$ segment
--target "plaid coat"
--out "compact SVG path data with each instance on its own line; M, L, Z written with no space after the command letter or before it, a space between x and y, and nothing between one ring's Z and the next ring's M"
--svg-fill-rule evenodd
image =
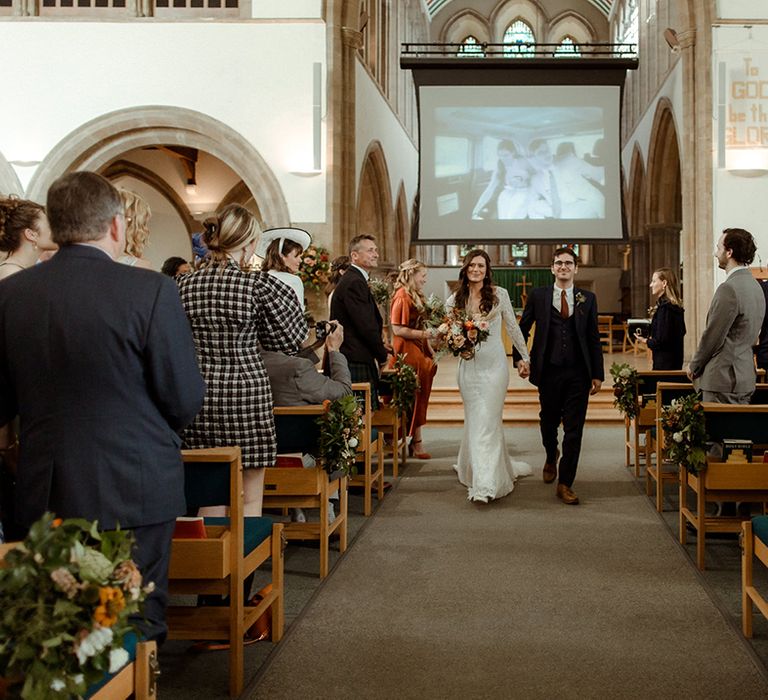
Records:
M231 260L225 267L208 267L178 278L181 299L192 329L198 360L207 389L202 409L193 422L182 434L185 446L192 448L238 445L242 448L243 468L258 468L274 465L276 450L272 397L268 378L259 350L259 344L266 350L295 353L308 335L308 328L296 296L288 286L266 273L244 272Z

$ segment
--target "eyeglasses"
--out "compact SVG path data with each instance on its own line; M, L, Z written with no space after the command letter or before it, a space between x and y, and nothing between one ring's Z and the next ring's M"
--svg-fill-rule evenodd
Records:
M554 261L553 266L556 267L574 267L575 263L572 261Z

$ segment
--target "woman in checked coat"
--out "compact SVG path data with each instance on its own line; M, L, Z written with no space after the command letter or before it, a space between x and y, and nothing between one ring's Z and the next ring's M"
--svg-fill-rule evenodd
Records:
M203 239L211 255L201 269L180 277L178 281L181 299L192 328L198 360L207 388L202 410L182 435L186 447L195 448L237 445L241 447L244 472L245 516L261 516L264 474L263 468L274 464L276 443L269 381L258 347L268 350L291 353L297 352L309 332L296 296L288 286L267 273L249 271L246 266L254 252L260 232L257 221L245 208L233 204L224 208L213 218L206 221ZM205 509L204 515L222 515L220 509Z

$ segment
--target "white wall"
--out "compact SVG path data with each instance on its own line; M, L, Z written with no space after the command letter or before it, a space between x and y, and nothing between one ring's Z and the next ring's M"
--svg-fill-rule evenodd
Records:
M716 17L723 19L768 19L768 4L763 0L716 0Z
M409 215L418 184L418 150L360 61L356 61L356 152L355 156L356 178L356 192L359 187L360 177L365 156L369 146L375 140L381 142L388 168L393 208L396 200L400 182L403 181Z
M722 230L727 227L738 227L748 229L754 236L764 265L768 263L768 141L768 25L755 25L751 27L735 26L713 27L713 132L714 141L713 166L713 247ZM756 90L754 99L735 99L734 95L740 95L748 80L749 90ZM725 84L722 96L718 78L720 63L725 65ZM721 143L726 147L725 163L720 162L719 154ZM734 168L741 164L751 169L739 175ZM725 104L724 120L720 119L719 103ZM715 277L717 282L724 280L724 274L716 270ZM751 74L746 76L746 60L748 60ZM750 3L751 8L764 3ZM733 138L732 142L727 141L729 132ZM749 146L745 141L754 141Z
M251 0L251 16L254 18L322 18L322 0Z
M291 173L312 168L312 62L321 62L325 74L326 34L322 21L174 22L151 21L109 22L55 22L36 19L0 21L0 64L4 76L23 76L23 80L4 80L2 108L0 112L0 152L14 167L25 188L37 168L18 165L12 161L42 161L57 144L87 121L116 110L145 105L169 105L195 110L227 124L251 143L273 170L287 200L292 221L326 221L326 172L308 179Z

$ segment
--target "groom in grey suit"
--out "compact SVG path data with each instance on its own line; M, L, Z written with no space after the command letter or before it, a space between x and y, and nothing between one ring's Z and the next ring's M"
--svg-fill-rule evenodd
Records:
M719 237L715 254L719 267L726 272L726 279L716 290L708 312L706 325L697 350L687 369L688 376L702 392L703 401L738 404L748 404L755 389L756 377L752 347L756 343L764 316L766 303L762 290L748 268L754 258L756 247L752 235L744 229L729 228Z

